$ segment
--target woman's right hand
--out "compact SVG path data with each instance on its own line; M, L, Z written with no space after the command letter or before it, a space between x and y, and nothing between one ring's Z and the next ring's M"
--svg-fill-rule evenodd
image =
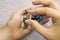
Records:
M44 36L47 40L60 40L60 6L53 0L44 0L46 1L42 0L34 0L33 3L33 4L38 5L36 4L40 5L41 4L45 6L46 5L50 6L48 7L44 7L36 8L29 10L26 11L32 14L35 14L36 13L40 15L42 14L43 15L50 16L52 19L53 24L47 28L44 28L43 25L42 25L37 22L33 20L29 20L31 19L25 21L31 26L39 33Z

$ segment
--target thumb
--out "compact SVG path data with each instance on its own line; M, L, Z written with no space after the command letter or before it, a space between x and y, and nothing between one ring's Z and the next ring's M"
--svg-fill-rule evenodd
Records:
M33 26L33 30L34 28L37 32L45 37L48 36L47 33L48 32L47 28L45 28L40 24L37 22L33 20L29 20L31 19L25 21L28 23L32 28Z

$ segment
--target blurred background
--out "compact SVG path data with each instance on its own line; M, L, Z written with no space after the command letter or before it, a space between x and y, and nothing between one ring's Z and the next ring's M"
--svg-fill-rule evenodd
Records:
M2 28L2 26L6 24L6 23L14 12L19 9L23 7L27 7L31 5L32 7L33 3L32 5L32 0L0 0L0 25L1 27L0 28ZM39 34L33 30L31 33L24 38L20 40L45 40L42 35ZM60 4L60 0L56 0L57 3Z

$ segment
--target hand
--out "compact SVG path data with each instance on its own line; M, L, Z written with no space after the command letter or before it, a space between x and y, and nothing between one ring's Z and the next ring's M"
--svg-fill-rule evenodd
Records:
M36 21L28 19L30 20L26 20L27 23L31 25L29 26L32 26L39 34L43 35L46 39L47 40L60 40L60 6L53 0L44 0L46 1L42 0L34 0L33 3L33 4L38 5L42 4L43 6L47 5L47 7L43 7L31 9L32 10L27 10L27 12L32 14L36 13L40 15L45 15L51 17L52 19L53 24L51 25L47 28L43 27L44 26L40 24Z
M16 40L20 38L21 38L27 35L28 33L30 33L31 30L31 27L29 26L25 29L21 27L22 21L23 21L23 16L22 16L25 13L26 13L25 10L27 10L28 8L23 8L23 9L21 9L16 12L11 16L10 20L7 23L4 27L3 29L0 29L0 40L3 40L4 39L4 40ZM4 35L6 35L5 37ZM2 35L2 36L1 36ZM2 38L1 38L2 37Z

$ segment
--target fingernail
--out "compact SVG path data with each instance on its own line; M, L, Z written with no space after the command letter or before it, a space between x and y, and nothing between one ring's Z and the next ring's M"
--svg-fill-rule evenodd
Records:
M32 2L35 6L36 5L38 1L36 0L32 0Z
M29 20L26 20L25 22L30 25L33 23Z
M27 10L28 13L35 13L34 10Z
M31 1L35 3L37 1L38 0L33 0Z
M27 10L27 12L30 12L30 10Z
M27 10L28 13L31 13L31 10Z

